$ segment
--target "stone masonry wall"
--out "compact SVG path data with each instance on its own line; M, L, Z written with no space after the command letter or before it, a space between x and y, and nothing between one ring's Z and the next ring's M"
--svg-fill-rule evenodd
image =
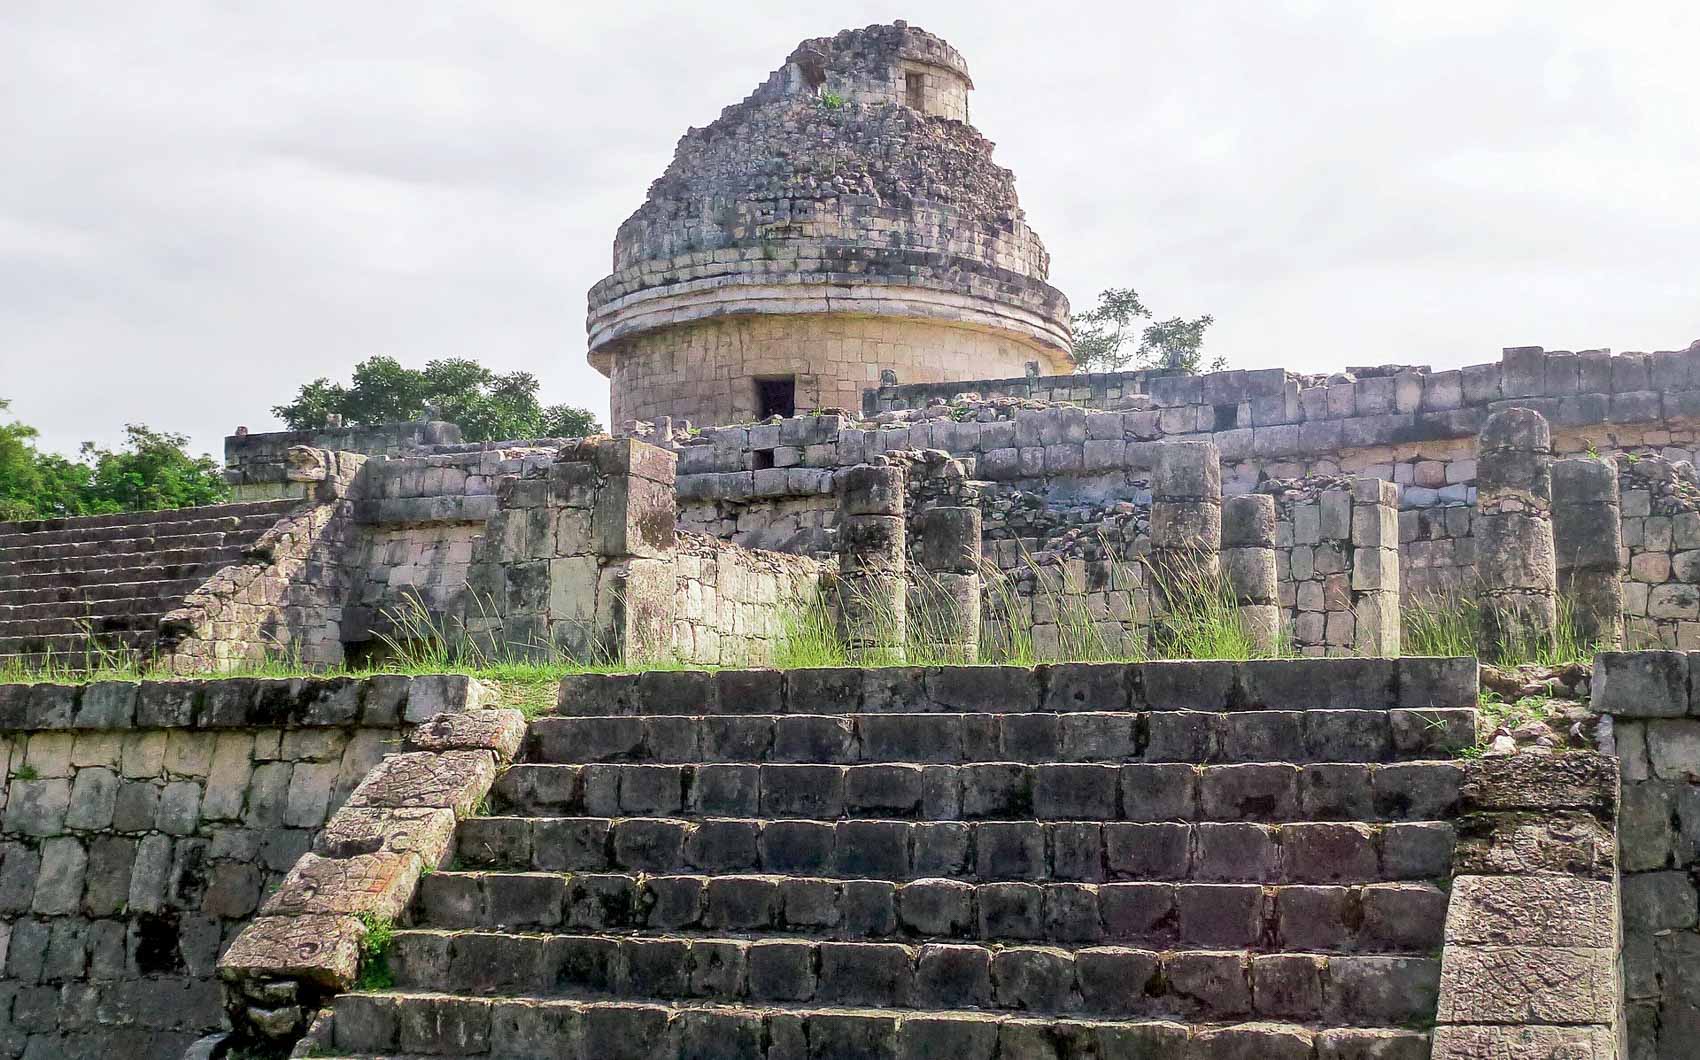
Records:
M822 564L806 557L745 549L696 534L680 533L672 558L677 584L672 624L672 655L680 661L696 665L759 666L772 664L777 643L791 620L810 602L821 578Z
M1700 901L1700 690L1695 654L1671 651L1603 652L1595 658L1592 709L1610 720L1611 743L1604 748L1619 755L1622 774L1622 803L1619 828L1619 856L1622 875L1623 975L1629 1033L1628 1060L1670 1060L1691 1055L1700 1034Z
M190 1042L220 1025L222 1009L213 963L373 765L396 748L406 727L468 704L474 689L465 677L112 682L87 685L0 685L0 802L0 1057L100 1057L176 1060Z

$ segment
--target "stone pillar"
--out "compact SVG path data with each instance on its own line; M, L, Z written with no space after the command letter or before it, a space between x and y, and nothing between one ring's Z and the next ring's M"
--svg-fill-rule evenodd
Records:
M905 470L899 465L859 465L841 471L837 478L838 502L837 544L840 567L838 602L841 630L851 657L902 661L906 643L906 590Z
M1152 614L1151 639L1160 645L1164 632L1163 615L1185 607L1186 598L1221 591L1219 557L1222 539L1221 476L1219 451L1214 443L1206 441L1176 441L1156 445L1152 478L1151 549L1147 562L1152 576Z
M946 659L967 663L977 661L981 605L980 557L983 518L978 507L934 507L921 514L917 521L919 538L917 553L921 568L909 587L908 624Z
M561 448L554 463L502 481L497 486L497 508L475 548L463 611L465 628L476 650L495 659L560 657L594 662L659 658L670 650L675 589L676 455L632 438L581 440Z
M1623 595L1621 579L1622 532L1617 469L1613 462L1583 457L1556 461L1552 466L1553 530L1558 591L1569 599L1577 637L1584 643L1614 648L1621 644L1623 625Z
M1211 576L1216 575L1222 538L1221 477L1219 452L1214 443L1205 441L1178 441L1156 445L1152 484L1151 529L1151 560L1160 577L1165 570L1199 571Z
M1399 485L1373 476L1363 476L1353 480L1351 540L1352 550L1351 592L1354 621L1353 651L1360 656L1395 657L1400 654L1401 629L1398 517Z
M1534 410L1515 408L1490 415L1480 434L1478 465L1478 502L1474 535L1477 545L1477 570L1481 593L1481 626L1478 650L1485 660L1525 654L1532 648L1552 643L1557 620L1556 577L1551 509L1552 464L1550 432L1546 419Z
M1275 508L1273 496L1253 494L1233 497L1224 501L1221 508L1222 564L1236 601L1241 622L1259 653L1274 653L1279 643L1280 623L1275 552Z

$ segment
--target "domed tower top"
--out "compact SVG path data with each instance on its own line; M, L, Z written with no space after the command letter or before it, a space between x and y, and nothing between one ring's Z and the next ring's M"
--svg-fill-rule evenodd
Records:
M802 42L759 88L704 129L689 129L643 205L621 226L614 241L613 272L590 290L588 324L591 363L611 378L613 423L669 415L706 423L738 422L818 407L858 407L862 388L877 385L884 370L910 383L1020 375L1033 360L1046 372L1067 371L1072 362L1067 300L1046 282L1050 258L1019 207L1011 172L991 162L993 145L967 123L970 80L963 56L939 38L899 21Z

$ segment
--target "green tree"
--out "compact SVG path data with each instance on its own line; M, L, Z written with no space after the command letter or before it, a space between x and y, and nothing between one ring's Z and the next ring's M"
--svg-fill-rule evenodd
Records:
M37 516L36 501L42 485L37 466L37 453L32 442L38 433L34 428L16 421L0 424L0 520L30 519ZM10 407L9 401L0 398L0 414L4 414Z
M1214 321L1209 314L1190 320L1179 317L1157 321L1133 288L1110 288L1100 293L1098 304L1092 310L1072 316L1076 372L1118 371L1131 363L1137 368L1190 374L1221 369L1225 361L1220 356L1205 364L1202 349L1205 331Z
M86 512L109 512L161 509L221 503L230 495L219 464L209 455L191 456L185 449L189 439L184 435L155 431L142 424L127 424L125 446L116 450L100 448L89 442L81 447L82 463L93 471L82 491Z
M332 415L341 416L344 423L363 425L412 421L423 417L456 423L470 442L549 436L573 437L599 433L601 428L591 411L566 405L542 407L537 398L540 383L530 372L496 373L470 359L454 358L430 360L423 370L409 369L393 358L376 356L356 364L348 387L322 377L302 386L294 401L271 410L292 430L324 428Z
M35 449L36 429L14 421L0 426L0 519L35 519L211 504L225 500L229 493L218 464L209 456L192 457L185 449L188 439L182 435L158 432L139 424L126 425L126 444L115 450L84 443L77 459ZM0 399L0 413L10 406Z

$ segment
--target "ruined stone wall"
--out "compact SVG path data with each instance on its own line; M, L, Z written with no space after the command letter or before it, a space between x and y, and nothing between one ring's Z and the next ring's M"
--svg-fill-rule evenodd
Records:
M411 422L407 423L341 427L282 432L248 433L245 428L224 439L225 478L239 501L303 495L302 487L286 475L287 454L291 449L301 447L392 458L412 454L433 446L461 444L461 428L448 422Z
M372 766L395 749L405 728L476 698L466 677L115 682L86 685L0 685L0 768L6 779L0 845L0 1056L177 1059L191 1041L218 1027L222 1013L213 964Z
M1695 882L1700 869L1700 699L1696 696L1691 654L1669 651L1601 653L1594 663L1592 709L1612 722L1603 749L1619 757L1622 780L1617 852L1622 881L1622 970L1629 1038L1628 1060L1659 1060L1691 1054L1700 1025L1700 905Z
M772 664L775 650L786 629L815 598L823 566L807 557L746 549L692 533L680 533L672 557L676 580L672 626L672 654L680 661L697 665L759 666Z

